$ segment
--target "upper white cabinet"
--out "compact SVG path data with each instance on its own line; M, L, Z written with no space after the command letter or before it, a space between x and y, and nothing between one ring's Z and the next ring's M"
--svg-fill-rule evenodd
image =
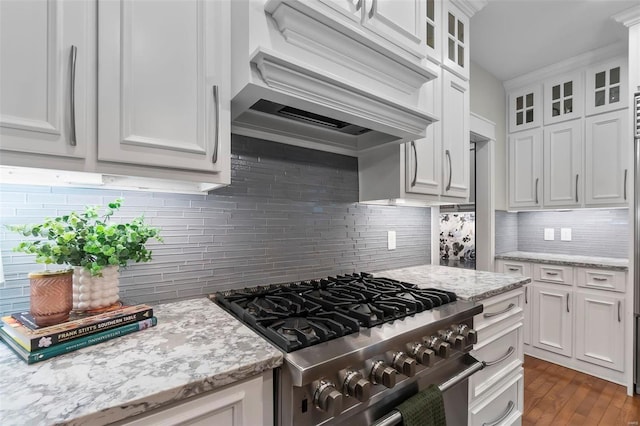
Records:
M442 25L442 62L443 66L450 71L455 73L462 78L468 80L469 76L469 17L450 1L443 2Z
M627 72L627 62L624 57L612 59L589 67L586 72L586 115L591 115L628 107Z
M230 144L229 77L229 2L197 0L185 1L170 1L100 2L98 19L99 37L98 160L220 173L227 165Z
M542 103L542 91L540 85L533 86L514 90L508 93L509 132L515 132L530 129L541 125Z
M443 100L442 119L442 173L443 195L461 198L467 198L469 194L470 164L470 113L468 87L468 82L443 69L443 89L442 96Z
M544 84L544 124L546 125L582 117L583 111L583 97L582 72L574 72L567 74L549 79Z
M9 0L0 2L0 127L1 149L28 153L83 158L87 149L87 107L90 100L87 84L88 66L95 56L95 48L91 42L91 35L95 28L90 18L94 16L90 2L74 1L52 1L42 0L30 1Z
M508 195L508 204L509 208L540 208L542 200L542 184L541 180L543 172L542 157L543 153L542 136L542 129L533 129L527 131L509 135L508 140L508 184L509 188Z
M631 177L627 167L631 144L627 143L625 138L628 120L626 110L621 110L593 116L586 118L585 123L586 130L585 135L586 169L586 204L594 206L609 205L628 205L628 192L632 187L629 181Z
M579 119L567 122L544 127L543 161L544 167L543 189L544 197L544 206L561 206L570 207L579 206L582 201L582 188L584 184L582 145L582 123Z
M426 0L426 12L423 16L425 17L425 30L426 34L425 41L426 49L428 58L437 62L440 63L442 59L442 37L443 33L442 26L442 6L443 2L438 0Z

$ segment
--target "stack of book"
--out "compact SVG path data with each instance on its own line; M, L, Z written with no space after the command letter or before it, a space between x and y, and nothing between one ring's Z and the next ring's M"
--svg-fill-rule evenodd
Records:
M132 306L125 306L106 312L94 315L72 314L69 320L63 323L46 327L38 327L28 312L18 313L0 318L0 338L18 355L29 364L41 361L85 347L151 327L157 325L157 319L153 315L153 310L149 305L141 304Z

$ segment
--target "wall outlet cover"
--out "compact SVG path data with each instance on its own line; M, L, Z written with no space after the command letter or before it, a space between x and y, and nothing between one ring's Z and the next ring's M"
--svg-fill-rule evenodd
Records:
M396 231L388 231L388 250L395 250L396 248Z
M571 241L572 239L572 229L570 228L561 228L561 241Z
M554 230L553 228L544 228L544 240L548 241L552 241L555 239Z

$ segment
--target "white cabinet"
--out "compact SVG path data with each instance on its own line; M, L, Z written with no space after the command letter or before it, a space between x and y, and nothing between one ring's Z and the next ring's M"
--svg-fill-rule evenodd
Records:
M534 282L532 286L533 294L533 313L532 318L533 346L569 357L573 355L572 339L573 333L572 290L563 288L559 286L547 285Z
M611 296L596 292L582 290L576 292L576 358L591 363L619 371L624 371L624 347L621 343L625 340L624 329L624 298L619 296Z
M509 115L509 132L515 132L529 129L540 126L542 122L542 91L540 85L537 84L532 86L510 91L508 95L508 105L507 107Z
M586 115L591 115L616 110L628 107L627 72L627 61L626 57L618 57L590 66L586 71L586 88L585 93Z
M94 59L96 51L92 42L92 34L95 30L91 17L96 15L91 2L38 0L34 1L9 0L0 2L0 101L0 149L4 150L67 157L84 158L87 148L87 106L92 100L88 88L89 66ZM49 164L55 164L50 157Z
M226 166L230 143L229 78L229 3L201 0L185 1L174 1L148 2L100 2L98 19L99 37L98 159L104 161L212 172L221 172Z
M543 150L541 129L534 129L509 135L508 142L508 183L509 188L508 195L509 199L508 202L509 208L540 208L542 200L542 184L541 180L543 171L542 160Z
M442 169L443 195L461 198L468 198L469 194L470 154L470 115L468 83L460 78L443 69L443 89L442 96L443 100L442 119Z
M236 426L273 425L272 411L273 397L271 371L261 375L197 397L192 398L167 408L160 408L149 413L145 413L131 420L126 420L120 425L135 426L143 426L152 424L156 426L191 425L199 426L220 425Z
M442 44L443 37L442 22L442 6L443 2L440 0L426 0L426 11L424 15L425 17L425 34L426 32L425 42L427 57L432 60L440 64L442 60Z
M586 204L591 206L614 205L624 206L628 204L628 194L631 176L627 167L631 144L626 139L628 118L625 110L592 116L586 118L585 145L586 163L585 174Z
M543 183L544 207L558 206L571 207L579 206L582 201L583 170L582 139L582 122L578 120L573 120L568 122L556 124L544 127L543 163L544 167Z
M528 277L532 276L531 263L499 259L496 262L496 272L506 273L507 274ZM531 317L532 313L531 292L531 284L524 285L524 294L523 317L524 315L522 335L523 333L523 341L525 345L531 345Z
M441 30L443 46L442 47L442 65L448 70L454 73L465 80L469 80L469 22L470 18L451 1L442 2L442 19Z
M544 82L544 124L547 125L572 119L581 118L583 114L583 75L582 71L575 71L570 73L550 78Z

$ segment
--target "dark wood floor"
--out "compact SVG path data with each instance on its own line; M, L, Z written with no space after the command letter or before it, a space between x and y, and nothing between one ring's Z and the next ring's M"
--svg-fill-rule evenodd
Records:
M640 396L627 397L625 387L588 375L531 357L525 356L524 369L524 404L523 425L570 425L637 426L640 422Z

